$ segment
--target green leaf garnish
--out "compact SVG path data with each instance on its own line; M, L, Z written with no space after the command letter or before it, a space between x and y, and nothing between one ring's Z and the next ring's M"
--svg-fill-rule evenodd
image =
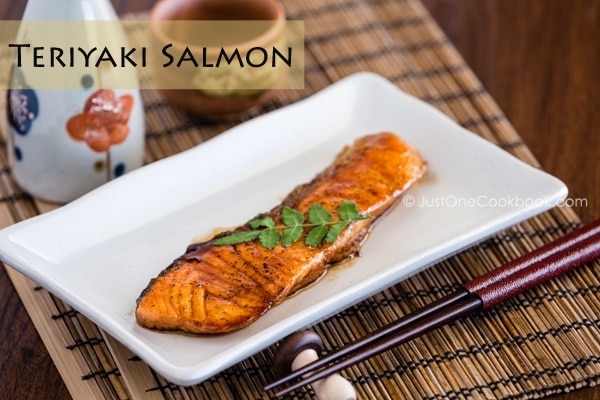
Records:
M309 223L305 223L306 217L300 212L287 206L282 207L281 218L283 225L278 226L272 218L267 216L260 216L250 221L249 225L252 230L232 233L232 234L215 239L212 245L233 245L258 239L262 246L268 249L272 249L281 241L281 246L290 246L297 242L304 232L304 228L310 228L304 240L305 245L316 247L324 243L331 243L335 242L343 230L352 222L370 218L370 216L360 214L355 203L348 201L340 204L337 211L338 220L334 222L330 213L320 204L314 204L310 206L307 215Z
M294 243L299 239L303 232L303 227L304 226L300 225L299 226L291 227L284 230L282 234L282 245L286 247L290 246Z
M266 248L271 249L279 242L280 235L276 227L271 227L273 228L268 228L264 230L259 234L258 238L262 246Z
M338 209L338 215L342 221L346 221L366 219L371 218L368 216L360 214L357 207L355 203L347 201L341 204Z
M256 229L261 227L268 228L274 228L275 224L274 220L270 217L259 217L250 221L249 224L253 229Z
M282 210L282 220L286 226L291 227L297 226L301 226L304 222L304 216L302 213L287 206L284 206Z
M330 222L332 217L329 213L324 207L319 204L314 204L310 206L308 213L308 218L311 224L316 225L321 225L326 224Z
M256 239L260 236L261 231L252 230L254 231L246 231L233 233L227 236L221 237L216 239L211 243L214 245L231 245L251 241Z
M286 227L282 234L282 246L290 246L298 240L302 234L303 231L304 215L300 212L289 207L284 206L282 210L282 220Z
M306 244L312 247L317 247L322 243L323 239L328 233L328 225L317 225L312 228L308 233L305 239L305 244Z
M345 227L349 225L351 221L349 220L344 220L346 221L341 221L331 226L324 239L326 243L332 243L337 239L339 235Z

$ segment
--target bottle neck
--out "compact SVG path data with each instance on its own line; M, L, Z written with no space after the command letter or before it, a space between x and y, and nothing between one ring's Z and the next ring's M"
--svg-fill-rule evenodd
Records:
M29 0L25 9L23 20L117 20L118 18L110 0L54 0L50 1L46 0Z

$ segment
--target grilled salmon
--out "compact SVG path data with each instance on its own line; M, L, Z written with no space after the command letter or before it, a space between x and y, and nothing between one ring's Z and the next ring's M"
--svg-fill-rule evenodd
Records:
M185 253L153 279L137 300L136 318L139 325L149 328L163 330L174 330L197 334L225 333L247 326L288 296L318 279L328 267L353 255L358 251L374 221L393 205L401 194L425 173L425 164L417 151L394 134L385 132L362 137L342 150L331 165L308 183L296 187L277 207L262 215L270 217L277 223L281 223L281 211L285 205L305 214L311 205L319 204L334 215L339 205L345 202L354 202L359 212L372 218L353 221L339 235L334 242L309 247L302 239L288 246L278 243L272 248L265 248L256 240L230 245L213 245L215 239L236 232L251 230L248 223L232 231L222 233L207 241L190 245Z

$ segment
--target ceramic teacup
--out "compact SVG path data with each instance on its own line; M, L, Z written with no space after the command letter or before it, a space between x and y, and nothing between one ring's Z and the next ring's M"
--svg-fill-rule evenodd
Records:
M163 96L175 106L210 119L218 119L234 116L265 103L273 97L274 89L284 78L285 70L267 65L260 68L254 68L266 54L267 49L283 48L285 41L285 12L279 0L160 0L152 10L150 18L151 33L157 53L163 57L165 68L154 77ZM253 64L250 54L258 57ZM210 25L211 21L219 24Z

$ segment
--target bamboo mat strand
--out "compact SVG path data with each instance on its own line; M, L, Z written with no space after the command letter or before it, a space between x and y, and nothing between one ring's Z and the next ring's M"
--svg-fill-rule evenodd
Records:
M471 316L342 371L353 384L360 399L529 399L600 383L600 265L596 262L475 316ZM305 21L305 89L280 91L274 102L237 119L219 123L206 121L170 107L155 90L143 90L147 129L145 164L185 151L246 120L293 103L353 73L367 70L381 74L405 91L429 103L465 127L535 167L539 165L501 111L418 0L309 0L301 2L283 1L289 18ZM135 355L72 308L8 267L7 271L74 398L99 399L268 399L272 393L263 393L262 386L273 379L270 365L276 346L268 348L197 385L186 387L175 386L154 372ZM452 291L466 281L534 249L578 227L581 223L570 208L561 206L523 222L469 248L311 327L323 340L327 351L334 350ZM52 209L23 193L13 181L4 150L0 156L0 222L6 226ZM284 398L303 399L316 398L309 386ZM142 76L142 83L152 80L150 76ZM146 16L130 15L125 18L135 19ZM0 145L6 149L5 138Z

